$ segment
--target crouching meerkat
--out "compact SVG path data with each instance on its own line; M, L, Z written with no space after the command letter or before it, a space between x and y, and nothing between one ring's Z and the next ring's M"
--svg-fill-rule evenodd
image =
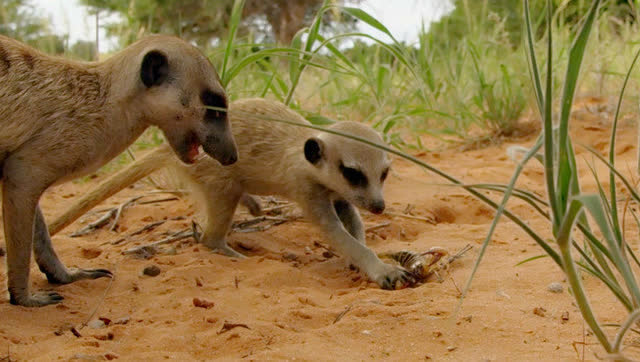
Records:
M112 276L108 270L67 269L60 261L53 249L41 211L38 205L41 194L50 186L93 171L123 151L151 124L159 127L182 162L193 162L200 146L222 164L233 164L237 159L237 151L226 115L203 106L226 107L226 95L214 68L206 57L193 46L175 37L155 35L144 38L104 61L98 62L76 62L49 56L7 37L0 36L0 158L0 179L2 183L2 209L7 256L8 286L11 303L26 306L42 306L58 302L63 298L55 292L31 293L29 287L30 258L32 247L39 267L51 283L70 283L78 280Z
M248 194L281 196L297 203L309 219L323 231L331 246L383 288L392 289L399 283L407 283L412 279L404 269L384 263L365 244L365 230L356 206L377 214L382 213L385 207L382 188L390 166L390 160L384 151L344 137L293 125L266 121L265 118L289 120L302 124L310 124L301 116L280 103L259 99L247 99L234 102L230 105L229 116L239 151L239 161L232 166L222 167L208 157L202 157L192 165L183 165L174 158L167 147L161 146L113 176L85 195L51 225L51 232L55 233L110 196L162 167L167 166L184 179L194 192L193 198L199 203L206 215L201 242L210 248L232 257L243 256L229 247L226 240L237 204L241 199L256 213L260 208ZM331 129L360 137L375 143L383 144L381 137L371 128L360 123L344 121L331 125Z

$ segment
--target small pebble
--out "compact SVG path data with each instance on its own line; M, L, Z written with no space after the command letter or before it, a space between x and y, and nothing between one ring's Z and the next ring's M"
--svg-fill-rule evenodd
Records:
M363 330L361 333L365 335L370 335L373 333L369 330Z
M94 329L98 329L105 328L106 326L105 322L99 319L96 319L91 321L86 325L90 328Z
M554 283L550 283L547 287L547 290L553 293L562 293L564 288L562 284L558 282L552 282Z
M312 252L311 247L310 249L307 245L304 250L305 250L305 254L310 255L308 254L312 254Z
M130 319L131 319L130 316L126 316L118 319L113 322L115 324L121 325L125 325L125 324L129 323Z
M209 309L215 306L215 303L204 299L197 298L193 298L193 305L196 307L207 309Z
M536 307L533 309L533 313L541 317L545 317L547 310L545 308L541 307Z
M151 265L146 267L143 269L143 274L146 275L153 277L154 277L160 274L161 271L159 267L155 265Z
M177 255L177 251L175 247L171 246L165 249L164 250L164 254L169 255Z
M451 352L457 349L457 347L453 346L448 346L447 349L447 351Z
M298 257L296 254L289 252L283 255L284 260L291 261L295 261L299 258Z
M112 352L107 352L109 353L105 353L104 356L105 359L110 360L118 359L119 357L118 355Z
M332 252L327 250L322 253L323 257L327 258L328 259L333 257L334 256L334 252L333 254Z

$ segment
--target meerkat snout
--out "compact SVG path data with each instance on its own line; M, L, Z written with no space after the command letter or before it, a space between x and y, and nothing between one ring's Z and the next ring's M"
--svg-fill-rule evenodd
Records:
M235 163L238 158L237 147L231 133L231 129L228 123L226 109L228 108L226 97L222 94L216 93L206 89L201 95L201 101L205 109L204 121L206 130L206 135L201 142L205 152L215 158L223 165L229 165ZM224 109L225 111L219 110Z

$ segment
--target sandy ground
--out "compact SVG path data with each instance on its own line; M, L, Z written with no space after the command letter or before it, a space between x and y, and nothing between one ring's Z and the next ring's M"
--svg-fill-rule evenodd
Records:
M460 310L460 291L469 275L480 245L492 220L492 211L462 190L444 185L443 181L402 160L395 160L392 174L386 186L387 213L377 216L362 212L367 226L391 223L367 233L368 244L377 251L424 250L437 245L454 252L471 243L475 248L443 274L443 282L433 281L412 289L385 292L347 267L340 258L323 256L324 249L315 242L326 243L316 229L304 220L288 222L263 232L231 234L230 244L248 247L246 260L234 260L212 253L191 239L172 244L168 251L146 260L120 254L123 250L162 239L168 233L188 227L195 213L187 199L132 207L125 210L117 232L102 230L80 238L67 236L96 217L83 218L53 238L58 253L69 266L110 268L115 274L114 280L83 281L63 286L51 286L34 265L31 278L34 288L56 290L66 298L62 304L36 309L11 306L5 293L0 299L0 361L13 360L103 359L150 360L172 359L187 360L375 360L593 360L604 354L585 327L558 268L547 258L516 267L517 262L541 254L541 249L512 222L501 222L471 289ZM462 153L457 147L418 155L421 159L468 182L507 182L514 166L504 152L510 144L532 144L533 137ZM610 119L595 100L586 100L578 107L572 131L579 142L604 151L608 143ZM70 205L74 197L96 185L100 178L83 183L71 183L53 188L42 201L44 211L49 220ZM593 278L584 278L602 322L618 324L625 314L623 308ZM635 159L636 131L632 121L623 121L617 150L620 167L632 169ZM542 167L532 163L522 176L520 186L543 195ZM544 233L548 223L528 207L515 201L509 208L525 218L533 228ZM107 201L104 206L113 206L152 189L146 184L138 184ZM170 220L154 229L115 245L111 243L150 223L182 216L184 220ZM584 163L593 159L583 148L578 153L586 189L593 189L593 179ZM144 276L141 270L152 264L161 268L157 277ZM409 207L411 215L437 220L433 223L393 215L404 213ZM101 317L110 324L98 329L84 324ZM546 290L551 282L561 282L565 290L559 294ZM213 303L210 308L194 307L194 297ZM6 290L6 269L0 269L0 289ZM629 240L637 240L637 232L629 226ZM224 323L241 324L225 332ZM243 209L236 218L250 218ZM634 344L636 336L629 336L628 343Z

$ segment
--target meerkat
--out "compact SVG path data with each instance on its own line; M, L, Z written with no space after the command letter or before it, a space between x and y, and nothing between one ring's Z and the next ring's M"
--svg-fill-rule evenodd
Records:
M0 172L2 184L2 207L7 257L8 287L11 303L31 307L53 304L64 298L55 292L31 293L29 288L30 260L32 247L39 267L51 283L69 283L82 279L92 279L112 276L108 270L67 269L60 261L53 249L39 205L40 196L50 186L93 171L123 151L149 126L154 125L160 128L180 160L187 163L193 162L200 146L223 165L233 164L237 159L237 150L225 112L211 110L204 106L226 107L226 95L215 69L207 58L193 46L175 37L155 35L146 37L101 62L76 62L46 55L10 38L0 36Z
M203 157L191 165L182 165L172 157L167 147L161 146L113 176L82 197L52 224L51 232L55 233L110 196L162 167L167 167L183 178L193 191L193 199L198 202L206 215L201 242L211 249L232 257L245 257L227 245L226 239L237 204L241 200L254 213L260 213L260 205L248 194L281 196L297 203L310 221L323 231L331 246L383 288L390 289L411 281L410 275L401 267L385 264L365 243L365 233L362 221L356 206L377 214L384 211L383 184L389 171L390 161L386 152L357 141L336 135L288 124L265 121L265 118L283 119L303 124L309 124L302 116L280 103L259 99L247 99L234 102L229 106L229 116L239 151L239 161L232 166L222 167L208 157ZM334 123L331 129L360 137L378 144L383 144L381 137L371 128L360 123L346 121Z

